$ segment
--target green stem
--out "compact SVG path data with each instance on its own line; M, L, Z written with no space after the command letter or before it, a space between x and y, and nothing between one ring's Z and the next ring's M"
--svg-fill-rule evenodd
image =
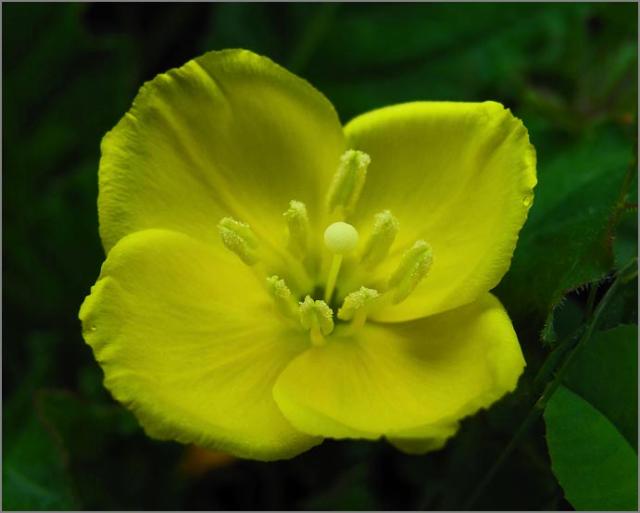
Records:
M545 360L533 380L531 387L529 391L529 395L535 395L540 391L541 385L547 381L550 376L555 370L566 355L575 345L576 340L579 340L580 336L584 331L584 325L581 325L555 347Z
M590 289L588 298L587 298L585 318L587 322L589 321L592 314L593 314L595 302L597 294L598 288L599 288L597 283L592 283Z
M620 286L626 280L625 273L629 267L637 264L635 259L618 272L616 278L593 312L587 312L588 325L577 343L561 365L554 379L546 388L541 396L533 406L509 442L484 478L476 487L462 509L469 510L482 495L501 467L521 441L544 410L545 406L562 382L571 364L581 349L591 337L596 328L605 309ZM546 367L543 365L542 371Z

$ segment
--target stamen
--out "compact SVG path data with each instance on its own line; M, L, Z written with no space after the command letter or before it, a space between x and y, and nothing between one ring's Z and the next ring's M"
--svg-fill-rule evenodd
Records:
M417 240L412 247L403 254L400 264L388 281L389 291L391 295L393 304L396 304L406 299L426 275L430 268L433 260L433 254L431 246L423 240Z
M399 222L388 209L379 213L374 216L374 225L372 233L364 249L361 261L363 265L371 268L382 262L387 255L390 248L394 241L399 229Z
M340 159L340 164L331 184L327 200L330 213L340 206L345 215L350 213L358 200L365 182L367 170L371 160L368 154L357 150L347 150Z
M323 345L325 341L324 336L328 335L332 332L334 327L333 316L333 312L325 302L321 300L313 300L308 294L303 302L299 303L299 312L301 325L310 331L310 336L311 340L314 345Z
M292 316L296 316L298 312L298 306L290 290L283 279L279 278L276 274L267 278L267 287L275 302L279 310L285 315L290 317Z
M247 265L254 265L258 260L257 252L258 244L256 237L248 224L240 222L229 217L225 217L217 224L222 241L227 248L233 252Z
M339 310L337 315L339 319L347 321L352 320L351 327L355 329L361 328L364 324L369 310L380 297L378 290L362 287L360 289L349 294L345 298L342 306Z
M342 222L336 222L327 227L324 233L324 239L325 245L333 254L333 256L325 289L324 301L330 303L344 255L354 250L357 245L359 236L357 231L352 225Z
M306 253L309 236L309 223L307 211L305 204L299 201L291 200L287 211L283 214L287 221L289 236L289 250L295 253Z

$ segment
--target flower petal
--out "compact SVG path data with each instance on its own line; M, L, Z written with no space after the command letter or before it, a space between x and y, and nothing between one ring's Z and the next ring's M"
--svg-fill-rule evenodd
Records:
M380 280L392 271L399 255L417 239L425 239L433 247L434 263L428 275L411 296L399 305L385 309L377 315L376 320L393 321L410 320L467 304L495 286L508 269L517 238L531 205L536 182L535 151L529 142L527 131L523 124L501 105L494 102L477 103L419 102L393 106L364 114L348 123L345 130L350 147L367 152L372 158L367 178L353 221L358 226L371 225L375 213L387 208L400 220L400 230L389 259L380 269Z
M501 304L493 295L485 294L474 303L428 318L404 323L384 324L367 323L355 336L331 337L326 345L313 348L297 357L287 366L275 384L274 396L279 407L296 428L313 435L340 438L352 437L375 438L384 435L392 439L401 438L445 437L450 435L442 432L462 418L490 405L515 387L524 367L524 359L510 320Z
M244 50L211 52L157 77L142 87L130 110L104 138L101 145L99 210L101 235L106 252L125 234L149 228L164 228L182 232L204 241L217 238L216 224L222 216L232 216L249 223L258 235L266 233L273 239L273 228L284 231L282 215L293 198L306 203L312 223L320 221L319 207L344 148L344 136L335 110L326 98L306 82L265 58Z
M403 452L410 454L423 454L443 448L449 438L456 434L459 428L459 423L444 423L426 426L396 434L389 439L390 443Z
M145 230L125 237L110 251L99 278L80 310L84 338L92 348L105 373L105 384L116 398L133 410L149 435L160 439L173 439L231 453L243 457L267 460L290 457L317 444L320 440L296 431L282 416L271 395L272 386L283 368L307 346L306 338L291 329L276 314L268 296L252 273L231 254L226 261L210 246L179 233L162 230Z

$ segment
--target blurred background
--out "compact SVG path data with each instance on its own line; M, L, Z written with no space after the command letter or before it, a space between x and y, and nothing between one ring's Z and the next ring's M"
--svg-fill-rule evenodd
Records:
M532 406L531 379L556 341L582 321L588 290L601 297L612 273L635 255L637 240L637 4L559 4L2 4L3 56L3 296L3 509L460 509ZM290 461L258 464L146 437L131 414L113 400L102 386L102 372L81 337L77 311L97 276L104 257L97 231L97 174L100 138L123 116L143 82L210 49L243 47L268 56L309 81L332 101L344 122L369 109L400 102L418 100L501 101L525 122L538 153L539 181L534 205L509 272L496 291L513 319L529 365L517 391L490 409L464 421L461 432L442 450L425 456L406 456L382 442L328 442ZM542 421L538 421L477 500L478 509L571 509L551 471ZM637 322L637 283L626 284L604 317L604 328Z

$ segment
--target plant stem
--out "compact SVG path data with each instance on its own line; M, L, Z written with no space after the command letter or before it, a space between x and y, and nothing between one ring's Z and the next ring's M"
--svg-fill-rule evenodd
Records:
M555 378L549 383L540 397L535 403L511 439L489 471L473 491L462 509L469 510L482 495L488 485L513 451L519 444L530 428L542 413L547 403L560 385L576 355L591 337L599 322L602 314L619 287L627 278L625 274L629 267L636 264L636 259L634 259L617 273L615 280L602 298L593 312L587 311L587 325L578 342L560 366ZM592 309L594 301L590 301ZM540 371L545 370L545 364Z

